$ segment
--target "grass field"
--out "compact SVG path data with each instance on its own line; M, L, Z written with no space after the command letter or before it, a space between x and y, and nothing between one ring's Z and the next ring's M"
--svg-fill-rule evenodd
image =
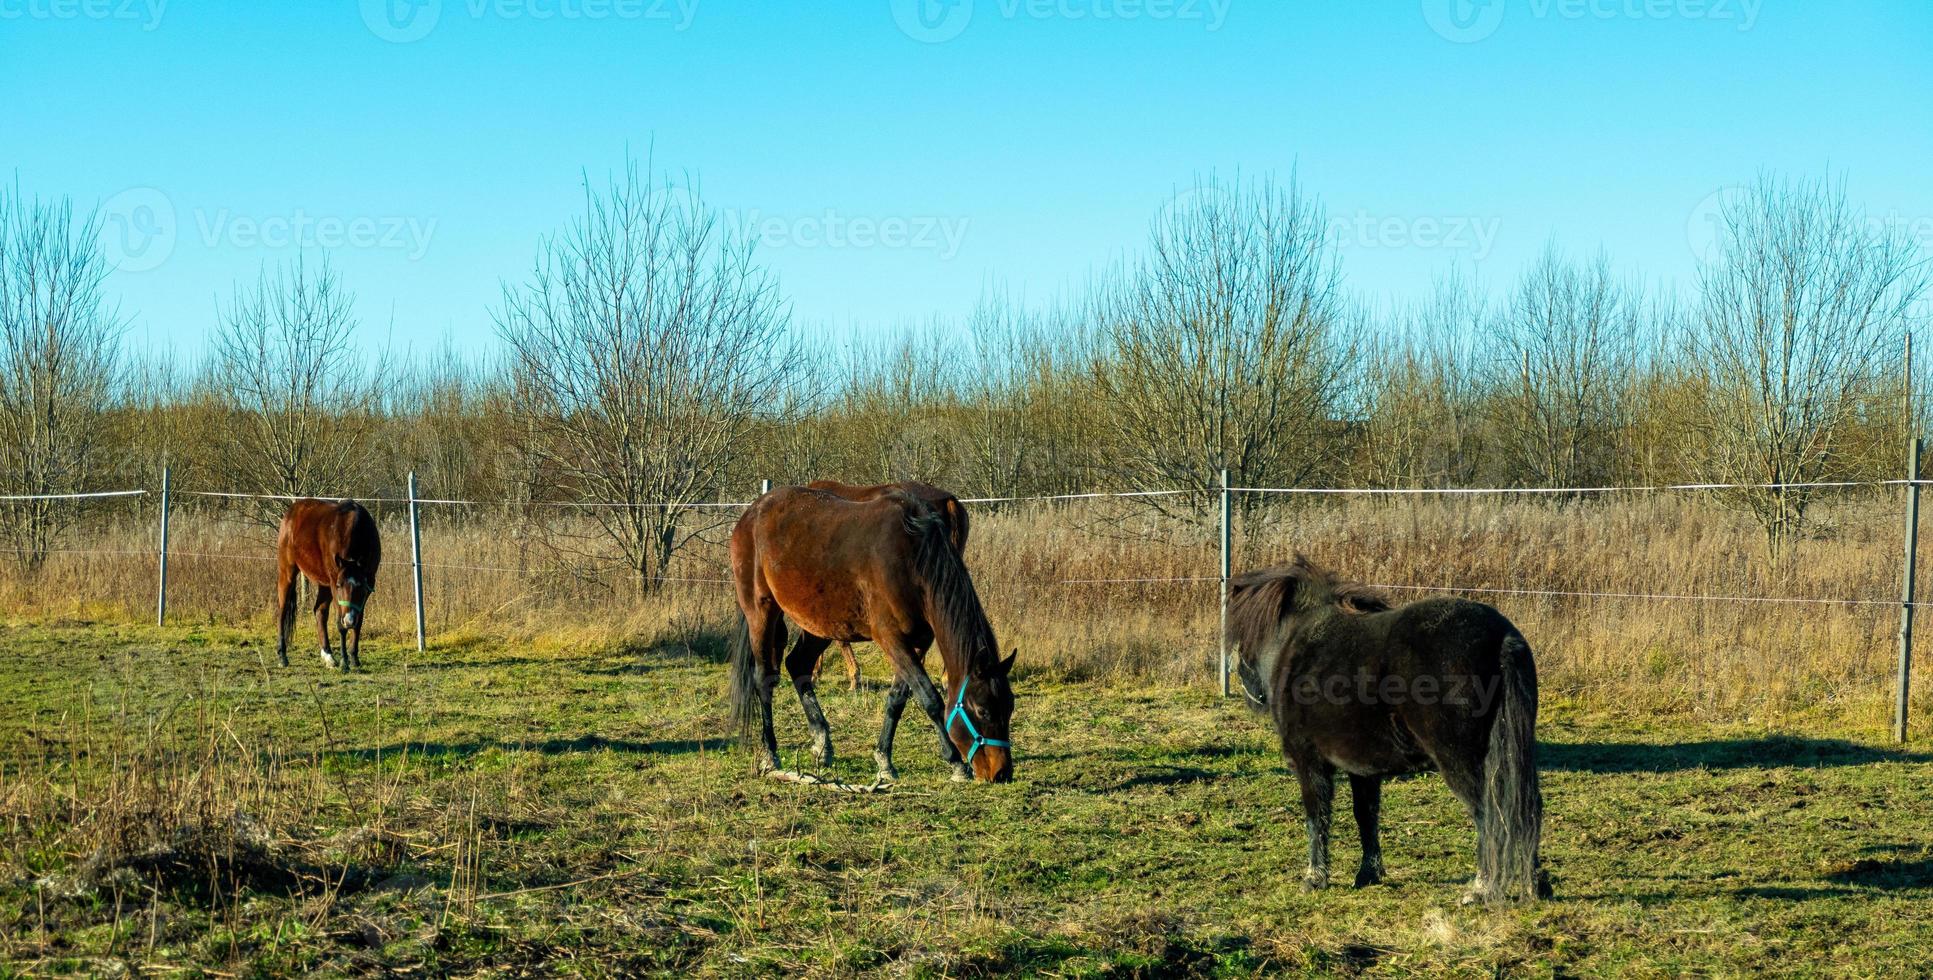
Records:
M1003 787L946 783L927 728L911 715L899 744L903 783L889 794L852 795L752 778L724 720L720 644L713 628L673 622L648 643L567 647L456 639L426 655L372 642L366 675L328 676L307 659L278 670L264 631L139 627L73 621L0 626L0 974L427 974L972 975L1573 974L1793 973L1890 975L1922 969L1933 952L1933 756L1897 753L1870 740L1880 733L1824 713L1784 732L1635 713L1545 696L1546 855L1558 897L1532 907L1485 910L1455 904L1471 868L1471 828L1435 776L1392 783L1384 807L1390 883L1364 890L1299 891L1303 838L1292 789L1260 719L1198 687L1087 686L1018 678L1017 782ZM842 777L869 779L880 692L847 693L827 684ZM805 766L803 721L788 696L779 719L789 761ZM1337 868L1354 862L1353 826L1338 820Z

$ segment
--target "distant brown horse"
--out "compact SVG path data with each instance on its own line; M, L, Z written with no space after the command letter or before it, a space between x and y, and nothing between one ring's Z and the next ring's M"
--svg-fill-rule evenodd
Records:
M964 506L956 495L927 483L910 480L880 485L852 485L830 480L817 480L806 485L808 489L827 491L853 501L872 500L892 490L902 491L927 504L947 525L948 536L958 554L963 558L969 532L969 516ZM851 644L842 641L838 644L846 664L850 689L858 690L860 686L860 668ZM818 674L815 667L815 682Z
M853 501L827 491L785 486L760 497L740 518L730 540L732 572L742 619L732 658L733 713L746 726L756 717L763 738L757 750L760 771L778 771L779 763L772 718L772 698L783 659L813 734L815 756L823 766L833 757L830 732L815 693L813 669L831 642L871 640L882 649L895 672L874 757L882 780L897 778L892 759L894 735L908 695L916 698L938 730L941 753L957 780L1008 781L1013 770L1009 729L1014 700L1008 677L1014 657L1001 660L993 631L942 519L928 505L903 490L887 490L869 500ZM948 677L944 694L935 687L922 662L929 643L939 648ZM802 633L789 655L785 655L788 617Z
M381 545L376 522L362 506L351 500L298 499L291 504L280 525L277 542L278 576L279 661L288 666L287 647L294 624L298 591L298 575L305 576L317 587L314 606L322 661L327 668L339 666L329 644L328 611L332 601L340 610L338 630L342 651L341 668L351 671L360 667L359 648L364 606L375 585L381 558Z

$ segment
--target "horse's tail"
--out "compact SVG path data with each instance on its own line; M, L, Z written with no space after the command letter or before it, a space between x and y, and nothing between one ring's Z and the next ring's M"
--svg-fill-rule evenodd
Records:
M1542 802L1536 758L1537 679L1530 647L1514 629L1504 641L1501 650L1499 704L1490 732L1483 772L1479 865L1490 895L1512 900L1537 898L1542 890L1538 857L1542 816Z
M730 641L729 692L731 716L742 732L748 731L759 719L759 707L761 700L759 668L754 659L748 623L741 609L735 631Z

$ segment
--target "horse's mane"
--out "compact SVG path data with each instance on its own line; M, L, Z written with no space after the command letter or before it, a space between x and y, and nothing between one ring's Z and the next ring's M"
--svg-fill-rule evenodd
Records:
M1331 604L1351 614L1379 613L1393 607L1387 598L1370 587L1341 579L1298 553L1290 563L1245 573L1232 579L1229 617L1232 640L1243 649L1260 653L1273 637L1285 617Z
M888 494L900 502L908 515L904 524L916 547L916 564L927 594L927 616L950 677L965 677L970 670L999 663L998 644L972 581L950 537L947 521L921 500L901 490Z

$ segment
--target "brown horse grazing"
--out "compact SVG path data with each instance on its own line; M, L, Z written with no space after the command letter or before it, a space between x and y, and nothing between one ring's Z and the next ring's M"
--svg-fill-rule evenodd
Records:
M813 734L815 756L822 766L833 758L830 732L815 693L813 668L831 642L871 640L881 648L895 671L874 756L881 781L897 778L892 759L894 735L908 696L916 698L938 730L942 758L952 767L954 780L1010 780L1013 766L1009 733L1014 700L1008 677L1014 658L1000 659L994 633L942 519L929 506L904 491L890 490L862 502L825 491L785 486L760 497L740 518L729 542L733 577L742 617L732 657L733 712L742 725L760 722L759 769L768 773L780 768L771 707L782 658ZM948 680L945 694L936 689L923 664L929 643L940 648ZM801 630L797 643L786 656L787 617Z
M969 516L964 506L956 495L927 483L911 480L879 485L853 485L831 480L817 480L806 485L808 489L828 491L849 500L860 501L872 500L892 490L902 491L927 504L946 524L948 535L957 553L963 557L969 531ZM860 668L851 644L840 640L838 644L845 661L851 690L858 690L860 686ZM815 682L824 660L814 668Z
M1530 648L1515 627L1493 607L1457 598L1431 598L1396 608L1365 586L1342 582L1299 557L1290 565L1245 574L1232 582L1231 630L1240 648L1239 674L1252 702L1272 713L1282 753L1299 779L1310 851L1305 888L1324 888L1329 877L1329 836L1335 772L1347 772L1363 850L1356 885L1375 884L1384 876L1377 825L1384 777L1435 768L1477 824L1477 873L1467 900L1526 899L1548 895L1548 880L1538 865L1542 802L1535 756L1536 674Z
M339 608L339 637L343 654L340 666L347 671L360 668L359 649L364 607L375 585L381 558L381 546L376 522L362 506L349 500L298 499L291 504L281 523L277 539L278 581L279 661L288 666L287 649L296 614L298 575L305 576L317 587L314 606L322 661L328 667L338 666L329 645L328 610L332 600Z

